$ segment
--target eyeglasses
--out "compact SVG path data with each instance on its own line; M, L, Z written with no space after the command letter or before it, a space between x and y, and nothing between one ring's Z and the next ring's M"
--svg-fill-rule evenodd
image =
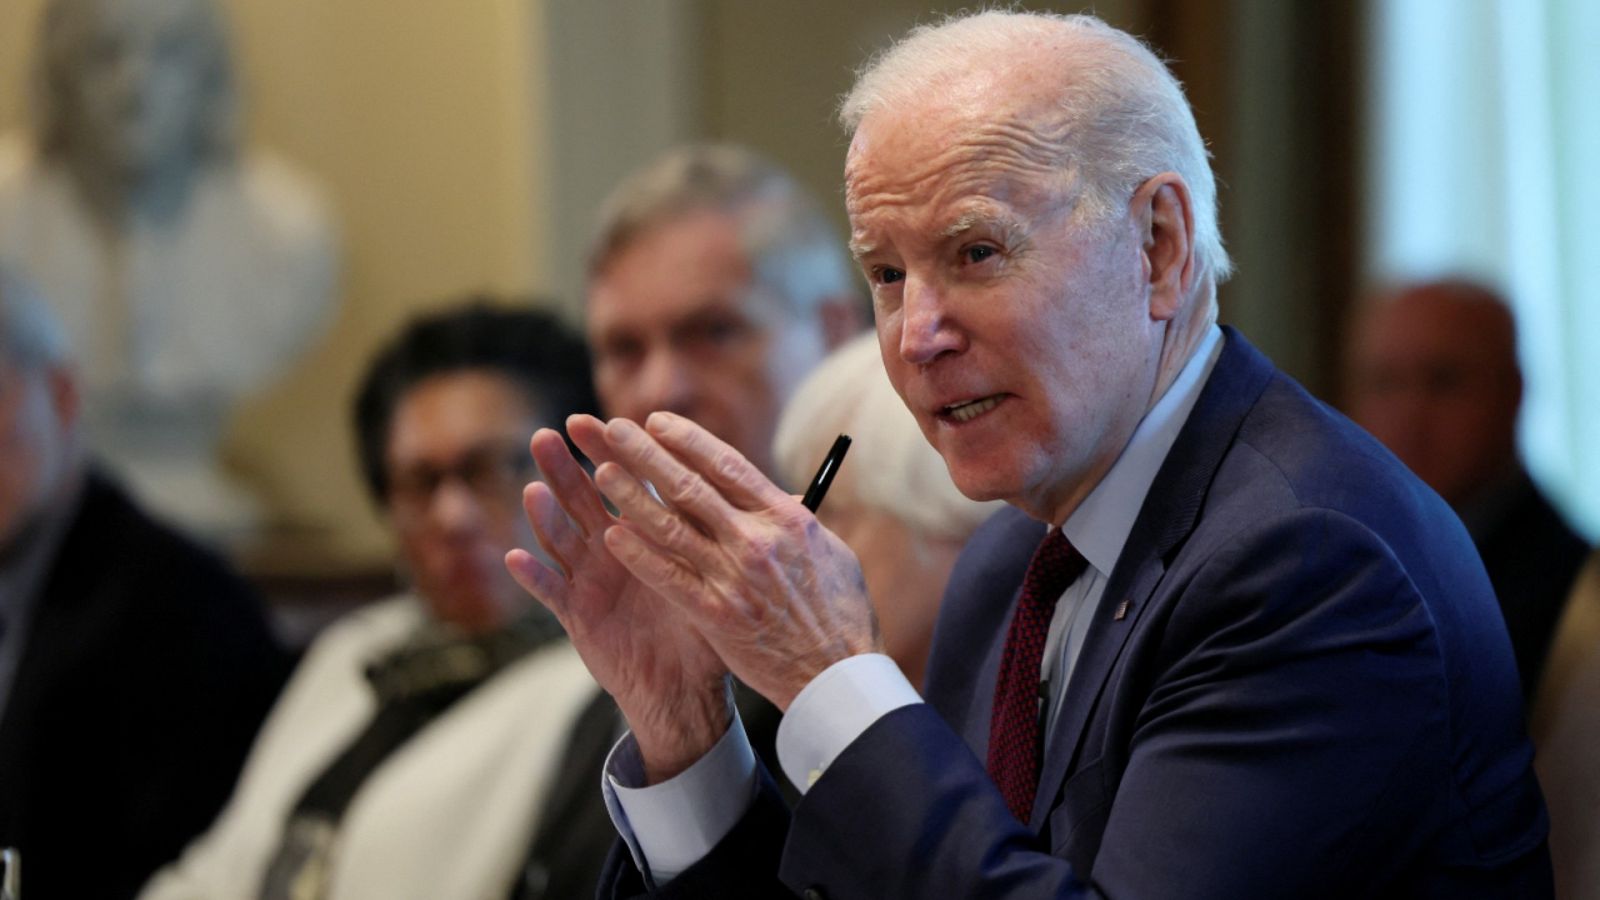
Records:
M415 520L426 515L437 491L446 481L455 480L464 486L484 505L514 507L520 500L520 489L533 476L534 468L526 447L506 442L481 445L466 452L454 463L441 466L426 461L402 467L390 475L388 490L389 505L396 518Z

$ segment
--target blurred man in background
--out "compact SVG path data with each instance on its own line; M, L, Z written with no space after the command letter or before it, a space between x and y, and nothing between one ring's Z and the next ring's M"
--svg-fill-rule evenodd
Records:
M1513 646L1525 695L1531 696L1538 683L1556 623L1587 548L1536 487L1517 458L1515 433L1524 387L1518 362L1515 322L1503 298L1481 285L1457 279L1404 285L1373 297L1356 327L1349 358L1348 409L1353 419L1373 434L1454 508L1472 535L1498 597Z
M289 660L273 638L255 594L216 557L148 517L89 462L80 422L80 387L64 331L44 301L19 275L0 267L0 844L21 849L31 897L130 897L145 877L209 823L223 803L260 723L288 672Z
M785 171L739 147L699 144L674 150L622 182L602 207L590 255L587 324L598 394L606 415L642 421L651 412L666 410L687 416L732 445L766 472L772 472L771 442L782 406L796 385L829 350L868 324L844 244L813 200Z
M409 591L349 615L317 638L263 730L230 804L214 827L144 891L146 900L212 900L219 897L420 900L461 897L589 898L612 833L594 790L604 749L569 751L568 736L598 692L555 620L514 585L502 562L508 549L534 545L518 504L519 488L532 476L527 442L533 430L594 406L582 342L546 314L474 304L418 319L374 360L357 400L355 418L364 478L397 539Z

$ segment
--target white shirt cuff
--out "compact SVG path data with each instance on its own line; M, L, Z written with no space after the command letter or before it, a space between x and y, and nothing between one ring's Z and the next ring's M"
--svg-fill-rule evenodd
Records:
M853 656L837 662L817 676L795 697L778 726L777 743L778 760L791 782L804 794L822 775L836 758L880 717L903 706L922 702L922 698L890 657L877 653Z
M714 747L682 773L659 784L646 786L643 762L632 734L625 735L608 755L601 787L613 823L629 848L636 866L654 886L667 883L709 853L744 815L753 802L758 784L755 757L736 711L730 727Z

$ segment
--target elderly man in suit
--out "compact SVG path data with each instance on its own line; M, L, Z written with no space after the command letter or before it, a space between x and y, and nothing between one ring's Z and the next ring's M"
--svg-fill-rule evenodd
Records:
M507 560L525 586L560 614L591 669L616 698L633 732L613 753L607 783L628 851L614 854L608 895L834 897L1544 897L1551 891L1544 808L1532 771L1511 649L1472 543L1448 508L1362 431L1306 394L1233 331L1214 325L1216 283L1227 275L1206 152L1178 83L1143 45L1093 18L989 12L918 30L872 63L844 103L851 244L873 291L880 347L890 378L965 494L1011 504L968 545L946 595L922 699L883 656L855 559L803 506L682 417L572 422L572 435L600 465L590 483L549 431L532 448L549 481L524 491L531 522L562 572L515 551ZM784 770L807 791L791 814L751 759L721 687L729 670L786 710L778 745Z

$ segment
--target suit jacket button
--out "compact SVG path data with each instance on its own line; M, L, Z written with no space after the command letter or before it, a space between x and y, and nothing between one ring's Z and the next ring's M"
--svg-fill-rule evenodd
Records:
M803 896L804 900L826 900L826 896L820 888L814 887L804 889Z

